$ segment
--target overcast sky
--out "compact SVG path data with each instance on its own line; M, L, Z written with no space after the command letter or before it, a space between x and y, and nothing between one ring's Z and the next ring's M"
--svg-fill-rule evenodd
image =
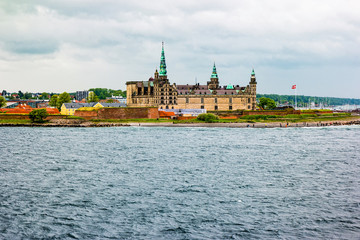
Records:
M182 84L199 82L205 84L210 78L213 63L216 62L220 85L233 84L248 85L252 66L255 70L258 84L258 93L293 94L292 85L297 84L297 93L304 95L360 98L360 0L295 0L221 0L131 0L0 0L0 90L17 91L27 91L70 92L97 87L126 90L126 80L148 80L160 63L161 41L165 41L165 49L168 77L172 83Z

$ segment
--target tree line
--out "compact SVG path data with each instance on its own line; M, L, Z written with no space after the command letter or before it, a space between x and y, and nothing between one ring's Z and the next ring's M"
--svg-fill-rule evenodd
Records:
M46 100L51 98L51 96L55 95L59 95L59 93L46 93L48 92L36 93L27 92L23 93L20 89L20 91L13 93L6 97L7 98L11 100L16 99L24 99L22 100L31 99L41 99ZM88 90L94 92L96 96L100 99L105 99L112 96L121 96L125 98L126 98L126 90L124 91L119 89L119 90L110 89L104 88L92 88ZM73 92L69 93L71 97L75 97L76 93L71 93ZM0 94L1 96L1 91Z
M302 95L298 95L296 96L297 104L299 107L303 107L308 106L308 104L313 102L317 105L322 104L326 106L347 105L345 104L354 105L360 105L360 99L348 98L323 97L306 96ZM275 101L276 105L294 105L295 101L295 96L293 95L287 95L267 94L257 94L257 99L258 101L263 97L271 99Z
M104 88L92 88L88 90L94 92L97 97L102 100L108 98L106 97L117 96L121 96L125 98L126 98L126 91L120 90L116 90Z

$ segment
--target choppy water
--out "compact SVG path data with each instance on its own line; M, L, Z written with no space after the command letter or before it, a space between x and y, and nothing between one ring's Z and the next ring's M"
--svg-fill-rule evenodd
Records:
M0 239L9 239L203 239L360 239L360 127L265 129L188 128L124 128L0 128Z

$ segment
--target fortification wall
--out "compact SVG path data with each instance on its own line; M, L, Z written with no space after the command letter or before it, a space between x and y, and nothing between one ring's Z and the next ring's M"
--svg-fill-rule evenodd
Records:
M77 116L87 119L129 119L146 118L150 118L154 119L159 118L159 113L157 108L155 107L132 107L130 108L103 108L99 109L96 111L86 111L76 110L74 115Z
M97 110L90 111L80 110L76 110L74 114L74 116L82 117L82 118L90 120L88 119L98 119L98 114Z

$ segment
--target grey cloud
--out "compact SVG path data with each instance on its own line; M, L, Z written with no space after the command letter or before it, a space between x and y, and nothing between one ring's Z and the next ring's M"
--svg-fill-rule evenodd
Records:
M50 54L55 52L59 49L59 45L57 42L47 41L11 41L13 42L9 42L5 43L5 49L9 51L18 54L27 54L31 55L44 54Z
M212 0L187 0L177 1L159 0L149 1L89 0L83 1L59 0L22 0L12 1L0 0L0 48L12 54L21 56L21 61L31 60L33 56L44 57L52 53L55 59L73 60L79 66L94 61L104 62L109 65L121 65L123 79L148 77L158 65L161 43L164 39L170 75L181 77L184 82L197 76L207 80L213 61L224 71L224 76L234 79L238 68L242 67L247 75L247 69L253 67L270 67L276 69L294 69L307 68L312 65L357 67L359 63L360 47L360 18L357 10L360 5L357 0L348 0L346 4L339 0L300 1L266 0L247 1L231 0L218 1ZM54 63L54 70L59 62Z

